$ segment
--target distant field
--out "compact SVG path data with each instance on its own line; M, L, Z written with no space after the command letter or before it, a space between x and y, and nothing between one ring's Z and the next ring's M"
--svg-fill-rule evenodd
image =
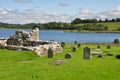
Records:
M7 50L0 50L0 80L120 80L120 60L116 59L115 56L116 54L119 54L120 52L119 46L112 46L111 49L106 49L106 45L101 45L101 47L103 54L103 58L98 58L97 55L92 55L92 56L91 60L84 60L83 57L83 48L87 46L91 48L91 49L95 49L97 46L98 45L88 44L83 44L79 49L78 47L76 52L72 52L71 49L71 45L69 44L67 44L63 50L63 52L61 53L55 54L53 59L49 59L45 56L46 57L39 57L32 53L23 51L23 52ZM67 62L61 65L56 65L48 64L51 62L56 60L66 60ZM70 52L72 55L72 59L65 59L64 56L67 52ZM106 56L106 52L108 51L114 55L114 56Z
M106 22L104 23L96 23L98 24L102 24L106 26L108 26L109 31L118 30L119 27L120 29L120 22ZM77 26L83 26L85 24L76 24L78 25L74 25ZM90 24L92 23L87 23Z

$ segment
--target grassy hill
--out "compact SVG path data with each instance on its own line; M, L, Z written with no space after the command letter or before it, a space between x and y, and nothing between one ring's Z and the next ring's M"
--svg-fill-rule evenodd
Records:
M96 24L101 24L107 26L110 32L111 31L115 31L119 29L120 27L120 22L100 22L102 23L98 23ZM85 24L81 23L83 24L76 24L75 26L79 27L84 25L87 24L92 24L90 23L83 23Z
M39 57L34 54L30 52L20 51L22 52L17 51L5 50L0 50L0 80L87 80L119 80L120 78L120 60L116 59L115 56L117 53L118 55L120 51L119 48L120 46L117 46L113 45L111 49L106 49L106 45L101 45L101 47L103 54L103 58L99 58L95 55L92 55L92 56L91 60L84 60L83 57L83 48L87 46L91 48L92 49L97 47L97 45L85 44L83 44L79 49L78 47L76 52L72 52L71 49L71 45L69 44L67 44L63 50L63 52L61 53L55 54L53 59L49 59L45 56L46 57ZM56 60L66 60L67 62L63 64L59 65L55 65L49 64L51 62ZM65 59L64 56L67 52L70 52L72 55L72 59ZM114 56L106 56L106 51L112 52L111 53L115 55Z

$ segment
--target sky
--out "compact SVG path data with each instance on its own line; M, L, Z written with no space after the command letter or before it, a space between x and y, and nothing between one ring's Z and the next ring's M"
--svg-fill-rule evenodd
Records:
M54 22L52 21L59 22L70 22L74 19L76 18L87 19L93 19L91 18L101 19L103 20L107 18L110 19L115 18L119 18L120 16L120 0L0 0L0 22L9 23L18 24L35 23L41 23Z

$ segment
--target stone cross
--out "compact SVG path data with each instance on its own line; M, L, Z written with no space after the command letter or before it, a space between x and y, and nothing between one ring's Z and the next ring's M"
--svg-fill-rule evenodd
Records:
M50 47L48 50L48 58L53 58L53 51Z
M90 59L90 48L89 47L85 47L84 50L84 59Z

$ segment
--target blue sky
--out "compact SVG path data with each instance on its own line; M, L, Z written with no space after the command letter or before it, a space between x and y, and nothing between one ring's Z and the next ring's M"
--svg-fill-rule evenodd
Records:
M120 16L120 0L0 0L0 22L17 23L23 24L28 23L44 23L52 21L60 22L58 21L65 22L69 22L78 17L82 19L91 18L103 19L108 18L115 18Z

